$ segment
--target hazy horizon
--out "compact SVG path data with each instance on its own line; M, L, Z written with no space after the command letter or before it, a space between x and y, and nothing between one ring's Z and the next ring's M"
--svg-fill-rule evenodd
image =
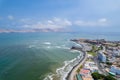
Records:
M31 30L43 30L43 33L46 29L49 31L61 31L68 32L66 31L73 32L80 32L78 31L85 32L108 32L120 32L120 24L119 22L120 18L119 13L120 15L120 1L118 0L72 0L68 1L60 0L29 0L31 1L25 0L0 0L0 30L18 31L22 30L26 31Z

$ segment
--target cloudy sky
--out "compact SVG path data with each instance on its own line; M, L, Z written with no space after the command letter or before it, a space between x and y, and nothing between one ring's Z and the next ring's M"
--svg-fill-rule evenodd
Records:
M17 30L26 29L47 29L45 28L54 29L63 29L71 31L83 31L107 32L120 32L120 0L0 0L0 29L13 29Z

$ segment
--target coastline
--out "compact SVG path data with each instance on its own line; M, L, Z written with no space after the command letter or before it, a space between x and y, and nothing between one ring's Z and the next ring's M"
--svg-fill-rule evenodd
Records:
M81 62L82 56L83 53L80 51L76 50L72 51L76 53L77 52L80 54L78 56L70 60L67 60L63 62L63 66L59 67L56 69L56 73L54 73L47 75L46 76L44 79L45 80L66 80L66 78L71 70L72 70L73 67L79 63L80 60ZM77 63L76 64L76 62L77 62ZM73 65L73 66L72 67L72 65ZM65 71L66 70L68 71Z
M81 48L76 46L72 46L71 50L72 49L79 50L83 52L83 56L81 62L80 60L79 64L75 65L69 73L66 79L67 80L76 80L76 78L81 80L82 79L88 80L89 78L90 80L97 79L114 80L118 80L120 76L119 77L120 73L120 68L119 64L120 66L119 60L120 62L120 53L119 55L120 49L119 51L120 47L120 41L107 41L104 39L88 40L90 39L72 39L74 40L70 40L77 43L81 45L83 47ZM89 61L85 62L87 58L87 53L91 55L91 56L95 56L93 58L89 58L88 57ZM80 71L78 70L82 67L82 63L83 64L85 63L84 68ZM87 46L81 43L81 42L89 44L88 46ZM102 76L98 78L98 77L96 79L96 75L97 76ZM87 47L89 46L92 46L88 48ZM94 67L92 66L90 65L94 65ZM113 58L114 56L114 60ZM87 70L88 69L90 70Z
M76 72L78 68L82 65L83 65L84 61L85 62L87 58L87 52L83 50L84 47L81 43L82 47L82 48L79 49L79 48L74 49L82 52L82 55L81 59L77 65L73 66L72 70L69 72L66 78L66 80L74 80L74 78L77 73L78 72Z

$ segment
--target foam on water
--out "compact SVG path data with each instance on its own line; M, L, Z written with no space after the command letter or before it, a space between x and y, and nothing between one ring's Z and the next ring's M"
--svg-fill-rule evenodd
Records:
M48 76L43 79L45 80L53 80L53 75L55 74L48 74Z
M79 52L81 51L75 50L71 50L70 52L74 53Z
M65 49L70 49L70 48L65 46L64 44L64 46L62 45L60 46L54 46L54 48L58 48Z
M53 80L53 76L57 76L59 79L60 80L66 80L66 78L69 72L72 70L73 66L74 66L79 63L79 62L81 59L82 55L80 53L80 55L73 59L69 61L64 61L64 66L60 67L61 68L56 69L56 74L52 74L47 76L44 80ZM80 51L79 50L79 52L80 52Z
M60 46L55 46L55 48L63 48Z
M45 80L55 80L54 77L58 79L59 80L66 80L66 78L69 72L72 70L73 66L75 66L77 63L78 65L78 63L81 58L81 53L80 55L73 59L69 61L65 61L63 62L64 66L60 67L61 68L56 69L56 74L51 74L51 73L47 75L48 76L43 79ZM43 45L39 44L41 45L37 44L36 46L36 44L32 45L29 45L29 48L33 48L33 47L37 49L41 48L50 49L58 49L56 48L63 49L71 49L69 47L64 44L64 45L53 44L49 42L43 42ZM69 52L78 53L79 52L80 54L80 51L76 50L72 50Z
M45 46L45 48L52 49L57 49L55 48L64 49L71 49L69 47L63 46L65 47L61 46L56 46L52 45L54 46L50 45L52 46L48 45L50 46Z
M48 42L44 42L43 44L50 45L52 43Z

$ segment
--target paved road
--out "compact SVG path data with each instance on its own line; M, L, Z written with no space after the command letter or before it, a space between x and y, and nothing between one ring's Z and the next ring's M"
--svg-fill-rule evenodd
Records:
M83 56L79 63L73 67L73 68L69 74L68 75L66 79L69 80L74 80L74 76L78 73L76 72L78 68L82 65L84 65L82 64L86 61L87 57L87 52L83 51L81 52L83 52L82 56Z
M100 65L100 63L98 59L98 55L94 57L94 61L98 67L99 70L101 74L108 75L108 74ZM105 47L103 47L103 50L100 51L105 52ZM95 53L98 54L98 53L99 52Z
M101 65L100 67L100 62L98 60L97 55L94 59L94 61L96 64L101 74L107 75L106 71L102 69Z

